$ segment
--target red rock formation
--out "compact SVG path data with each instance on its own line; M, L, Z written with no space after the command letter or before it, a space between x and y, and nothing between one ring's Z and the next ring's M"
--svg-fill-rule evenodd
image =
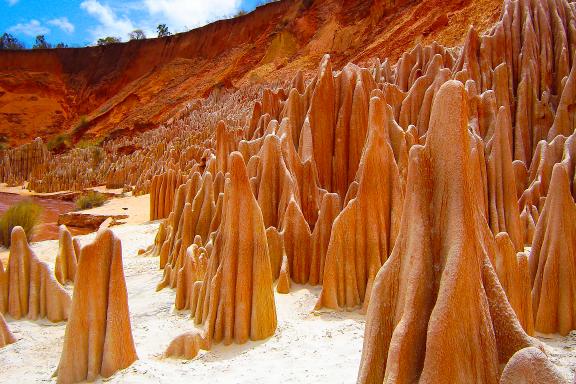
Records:
M359 183L357 194L335 219L325 261L322 291L316 308L326 307L335 309L344 308L353 308L359 305L367 306L374 278L394 246L399 227L403 195L400 185L399 172L388 140L387 111L384 101L378 98L372 98L370 102L369 133L357 176Z
M31 175L35 170L44 168L45 163L49 160L50 154L42 139L38 138L28 143L17 148L6 151L0 154L1 161L0 164L0 182L4 182L10 185L18 185L27 180L30 180Z
M152 179L150 190L150 220L154 220L166 218L170 212L174 203L174 197L176 189L184 182L182 174L171 171L168 171L167 173L155 176Z
M511 306L513 308L520 323L528 335L534 335L534 323L532 307L531 288L531 282L527 255L522 252L516 253L514 246L508 234L503 232L496 235L496 252L494 260L494 266L499 280Z
M74 282L78 260L77 259L76 248L73 243L72 237L66 226L62 225L59 228L59 248L55 262L55 277L63 285L69 282Z
M539 349L533 347L529 347L520 350L514 354L505 367L500 380L500 384L538 384L542 383L557 384L569 384L569 381L564 378L555 365L550 362L545 354Z
M291 200L287 207L282 226L282 234L284 250L288 260L288 265L289 275L294 282L300 284L305 284L309 282L310 270L312 261L311 244L311 234L310 229L301 211L295 201Z
M175 307L179 310L192 308L190 304L196 302L198 293L200 286L197 282L201 282L204 278L207 269L208 257L204 248L200 247L196 244L192 244L187 249L183 265L178 271L176 290Z
M520 216L521 221L523 230L525 235L524 238L524 244L532 244L537 222L539 217L538 209L533 205L525 206L525 207Z
M498 382L499 364L506 363L515 352L536 342L524 333L501 287L491 262L495 248L494 241L480 208L476 203L477 193L474 189L481 181L473 179L469 133L467 129L468 116L465 91L461 83L451 80L441 87L433 103L429 128L425 146L412 148L410 155L406 196L401 226L393 252L376 277L368 310L364 345L358 379L358 383L403 382ZM467 351L460 354L448 354L444 351Z
M440 3L436 0L419 2L397 1L347 1L326 0L306 7L301 1L273 2L241 17L216 22L195 30L156 40L150 39L99 47L60 49L44 51L4 51L0 56L0 66L3 70L0 85L4 93L3 115L0 119L0 134L7 134L11 145L23 143L37 136L39 131L52 136L78 127L72 138L82 133L87 136L130 135L178 117L186 110L198 108L196 98L213 93L223 93L228 88L249 82L275 81L280 78L289 78L324 52L331 52L336 65L341 66L348 61L362 62L386 51L394 61L419 35L424 45L433 41L453 45L459 44L465 35L461 30L474 23L481 31L490 27L500 10L501 0L486 0L473 4L452 0ZM450 29L437 21L445 19L448 14L450 18ZM334 38L328 39L325 34L315 31L330 31ZM278 45L278 38L291 43ZM419 17L419 23L413 23L414 17Z
M233 131L228 130L224 121L219 121L217 125L216 132L216 172L222 172L224 175L228 170L228 165L227 163L228 155L237 148L237 142Z
M335 118L336 120L334 81L332 71L332 67L329 56L325 55L320 65L316 86L312 95L310 108L307 119L312 135L313 152L316 165L321 186L329 190L332 190L332 165Z
M176 308L190 308L197 321L207 326L203 334L187 334L173 342L167 354L191 356L214 341L246 340L261 323L266 330L254 333L258 338L273 332L270 310L259 313L266 321L258 323L242 305L259 301L235 283L240 279L252 289L253 279L265 280L264 302L269 303L267 272L257 276L252 267L267 257L279 292L289 292L290 278L299 283L324 284L318 306L349 308L368 306L375 275L380 268L378 307L371 311L360 381L497 381L499 369L517 349L532 343L518 327L512 308L528 333L532 332L526 281L526 258L517 252L529 241L539 242L546 260L542 274L545 287L571 294L561 272L574 270L557 249L560 235L571 234L572 225L561 214L541 212L557 192L551 180L553 165L562 162L568 182L561 201L568 201L574 168L576 134L567 139L574 127L574 6L564 1L506 1L499 22L485 36L470 27L462 51L427 42L450 21L451 27L464 17L466 27L482 13L496 13L490 0L467 1L373 2L325 0L302 10L299 1L285 1L265 7L271 20L258 19L258 28L244 28L233 37L223 21L213 35L234 40L251 36L249 47L235 47L225 59L213 53L230 44L208 36L190 44L182 37L166 38L163 59L184 58L194 46L214 68L185 77L187 83L202 82L202 88L218 87L204 100L194 100L163 128L134 140L123 138L105 145L106 159L88 172L87 152L75 150L31 174L38 189L76 188L103 180L110 186L136 185L139 193L151 192L151 218L165 218L150 254L159 254L165 277L160 285L176 287ZM259 82L268 70L278 85L301 66L302 53L313 56L322 51L333 52L322 60L316 77L308 82L300 71L290 84L266 88L245 84ZM290 64L276 61L275 45L254 31L267 31L283 15L288 17L272 27L276 34L304 37L289 49ZM356 63L381 52L399 54L416 36L421 40L394 65L376 60L369 69L350 64L335 72L351 55ZM152 61L158 66L144 83L155 83L158 72L171 79L169 94L176 96L180 79L147 51L137 74ZM409 196L400 238L396 240L404 190ZM455 361L449 361L444 350L464 350L470 353ZM445 28L456 42L465 35L461 29ZM402 3L398 18L392 18L390 6ZM184 99L179 97L157 115L162 115ZM199 135L178 135L182 131L200 131ZM136 56L141 50L121 48ZM465 84L464 88L450 81L451 77ZM268 64L253 71L256 62ZM10 63L21 55L10 53ZM63 166L62 173L47 169Z
M286 210L291 199L300 200L296 182L287 167L281 150L280 139L275 135L267 135L264 140L261 151L259 155L260 160L258 168L259 182L257 197L258 202L262 211L266 228L272 226L279 228Z
M121 242L108 228L99 231L94 241L83 247L79 260L71 311L65 333L62 353L56 373L58 383L74 383L84 381L94 381L98 376L109 377L117 371L131 365L137 358L132 335L129 313L127 292L123 269Z
M549 193L537 224L530 256L530 271L533 285L532 290L533 307L536 331L544 333L558 333L565 335L576 328L576 229L576 206L570 192L570 184L564 164L556 164L553 169Z
M205 172L201 180L192 180L181 186L177 192L174 206L167 223L171 227L170 234L164 241L167 255L161 255L161 267L165 268L163 279L158 286L158 290L168 286L175 288L177 284L178 272L184 264L187 249L198 236L200 245L208 243L212 222L216 213L214 198L214 186L211 172ZM168 257L164 262L163 256ZM201 185L193 185L201 182Z
M78 238L73 238L72 242L73 244L74 252L76 256L77 260L78 259L82 247Z
M7 345L14 343L16 340L12 333L11 333L5 320L2 314L0 312L0 348L2 348L6 346Z
M190 203L186 203L182 212L182 223L179 228L181 236L177 239L174 239L174 250L168 257L167 263L164 266L164 275L162 280L158 285L157 290L160 290L167 286L176 287L177 283L178 272L184 264L186 252L188 248L193 242L192 218L193 216L192 206Z
M275 227L270 227L266 230L268 250L271 267L274 281L279 277L282 264L284 256L285 257L283 240L282 236Z
M517 251L522 251L524 247L524 237L518 209L515 174L512 163L511 147L508 138L508 134L511 130L510 120L505 108L501 107L498 114L495 130L492 140L488 145L487 152L488 209L489 215L488 220L491 230L495 235L501 232L507 232Z
M13 319L20 319L25 317L31 320L46 318L53 323L67 320L70 306L70 297L55 279L47 264L39 260L28 244L24 230L20 227L14 227L12 233L10 253L7 270L3 271L0 267L0 312L10 315Z
M290 275L290 268L288 259L285 255L282 259L281 267L279 274L277 286L276 288L278 293L285 294L289 294L291 286Z
M249 340L260 340L269 337L274 333L277 323L272 284L272 275L262 214L255 198L252 193L244 161L240 153L233 151L228 161L230 175L225 186L222 224L215 240L207 271L199 291L196 302L191 302L196 322L204 324L204 331L186 333L173 340L166 351L166 356L192 358L197 354L199 349L210 349L212 343L223 343L227 345L233 342L240 344Z
M572 65L569 76L567 77L554 118L554 122L548 133L548 140L551 140L558 135L570 136L576 129L576 120L573 109L576 102L576 66Z
M312 253L310 265L310 271L308 283L312 285L322 284L324 273L325 260L330 240L333 223L341 211L341 200L337 193L327 193L323 197L318 219L312 233L311 243Z
M535 149L532 163L529 170L529 186L523 193L519 201L520 208L529 205L535 205L539 211L543 208L540 203L541 197L545 197L548 193L551 180L552 171L555 164L560 162L564 162L568 164L569 178L574 168L574 162L576 158L576 134L569 137L558 135L549 143L544 141L540 141Z

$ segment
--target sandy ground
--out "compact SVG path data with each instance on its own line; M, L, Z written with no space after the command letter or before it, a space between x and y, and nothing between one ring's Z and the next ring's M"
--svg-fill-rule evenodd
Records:
M164 359L160 356L173 338L194 328L188 312L175 310L173 305L175 294L170 288L156 293L155 288L163 273L158 269L158 258L145 258L136 255L138 250L152 243L158 224L114 226L113 230L122 239L125 275L128 289L133 335L140 360L124 371L119 372L107 381L121 383L181 383L188 382L231 383L261 383L265 382L288 383L317 382L354 383L362 346L364 319L359 313L312 313L320 288L294 286L291 295L276 295L278 326L276 334L265 341L229 346L218 345L191 361ZM7 319L10 328L19 341L0 350L0 383L27 382L56 382L51 377L59 361L65 328L65 323L55 325L44 321L36 322ZM32 249L52 266L57 250L57 241L35 243ZM94 234L79 237L83 245L93 239Z
M139 196L129 196L109 199L103 206L77 212L98 215L98 214L113 215L128 215L128 218L121 221L127 224L141 224L149 221L150 201L149 195L143 195Z
M356 312L313 312L320 289L295 285L289 295L276 294L278 328L274 336L264 341L228 346L216 345L210 352L202 352L196 359L189 361L162 358L162 354L172 339L182 333L191 330L194 326L187 311L176 311L173 306L175 294L170 288L156 293L155 288L163 273L158 269L158 258L137 257L137 250L151 244L159 223L116 226L112 230L121 238L133 334L139 358L132 366L116 374L105 382L122 383L185 383L189 382L224 383L355 383L360 358L364 329L364 316ZM0 350L0 383L31 382L56 382L51 376L59 361L65 328L65 323L55 325L47 322L15 321L7 318L8 324L18 341ZM538 337L546 343L547 353L570 380L576 363L576 331L567 337L554 336ZM34 251L52 267L58 246L57 241L46 241L33 244ZM83 245L94 239L94 234L79 237ZM67 286L70 293L73 287Z
M115 215L128 215L129 217L122 221L127 224L141 224L149 221L149 195L133 196L129 193L123 193L122 189L108 189L103 186L90 189L109 195L110 197L103 206L87 210L77 211L78 212L92 214L96 215L100 214ZM9 187L4 183L0 183L0 193L6 193L17 194L23 196L33 196L48 197L68 192L64 191L53 193L38 193L29 191L22 186Z
M97 214L116 215L128 215L128 218L120 221L126 225L144 224L149 222L149 195L135 196L131 196L131 194L126 194L123 198L119 192L118 197L111 198L105 202L103 206L75 212L99 215ZM8 187L4 184L0 184L0 193L15 193L26 196L31 196L35 194L20 187ZM0 260L6 265L9 253L6 248L0 246ZM103 188L97 188L101 192L113 193L118 190L111 190ZM38 255L41 259L45 259L41 251ZM42 243L50 244L54 241L47 241ZM155 235L151 235L151 243ZM42 244L37 246L43 247Z

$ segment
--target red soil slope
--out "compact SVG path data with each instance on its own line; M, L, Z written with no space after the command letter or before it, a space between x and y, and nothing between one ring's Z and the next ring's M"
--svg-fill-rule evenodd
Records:
M473 25L479 30L485 30L498 18L502 0L425 0L421 1L393 0L317 0L307 7L302 0L284 0L268 4L247 15L233 19L219 21L201 28L166 38L138 41L101 47L23 51L0 51L0 142L3 138L10 145L19 145L39 136L46 138L64 132L71 133L74 140L86 137L121 135L152 128L172 117L187 101L207 95L215 87L239 87L248 83L272 82L288 78L300 69L313 70L324 53L330 53L337 68L349 61L362 62L375 57L389 57L394 60L403 52L418 43L438 42L449 46L461 43L469 26Z

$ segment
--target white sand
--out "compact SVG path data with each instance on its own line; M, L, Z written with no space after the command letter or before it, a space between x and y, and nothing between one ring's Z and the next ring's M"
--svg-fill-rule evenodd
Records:
M155 288L163 273L158 269L158 258L147 258L136 256L137 250L152 243L158 223L134 226L130 225L112 227L122 240L125 273L128 290L133 334L140 360L125 370L116 374L108 381L122 383L182 383L195 382L218 383L296 383L311 382L350 383L355 382L361 351L364 326L363 316L357 313L311 313L319 293L319 288L293 286L291 295L275 295L279 324L275 335L266 341L228 346L217 345L211 350L190 361L160 358L163 352L174 337L193 328L188 311L176 312L173 307L175 292L168 288L156 293ZM9 326L19 341L0 350L1 383L27 382L56 382L50 377L56 368L59 360L66 323L55 325L49 323L7 319ZM57 240L33 244L34 251L52 266L57 250ZM79 237L84 245L92 239L94 234Z
M148 222L150 218L149 214L150 210L149 202L150 200L150 195L142 195L140 196L134 196L118 197L112 198L105 202L103 206L98 207L86 210L78 211L80 213L99 215L128 215L128 218L121 221L127 224L142 224Z
M157 222L139 225L125 225L112 228L122 241L125 273L128 290L133 335L140 360L107 380L114 383L186 383L190 382L223 383L355 383L361 353L365 318L357 312L328 312L320 314L312 311L319 293L319 288L295 286L289 295L275 294L279 326L274 336L265 341L229 346L218 345L190 361L170 359L162 359L161 355L173 338L194 328L187 311L177 312L173 306L175 293L168 288L156 293L155 288L163 273L158 269L158 258L147 258L136 256L138 249L151 245L158 226ZM51 377L59 361L66 323L56 325L46 322L15 321L7 318L10 327L18 341L0 350L0 383L28 382L56 382ZM555 335L539 338L547 344L547 353L567 377L571 379L576 362L576 331L566 338ZM57 241L47 241L32 245L38 255L52 266L57 250ZM84 245L92 239L94 234L79 237Z

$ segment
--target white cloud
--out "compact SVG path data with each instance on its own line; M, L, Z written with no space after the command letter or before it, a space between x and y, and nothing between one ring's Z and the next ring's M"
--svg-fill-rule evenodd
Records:
M167 24L171 30L182 30L186 27L197 27L223 17L232 15L240 10L241 0L213 0L209 1L201 0L144 0L144 4L147 10L158 22Z
M7 0L8 5L11 6L16 5L14 4L18 3L19 0Z
M63 17L54 19L48 21L48 24L55 26L59 28L63 31L69 33L73 33L75 29L74 24L70 23L67 17Z
M43 35L47 34L51 31L44 26L36 19L32 19L27 23L20 23L13 26L8 29L8 31L14 33L18 34L22 34L33 37L39 35Z
M114 36L126 39L127 34L135 29L134 25L128 17L124 16L118 16L107 4L102 4L97 0L85 0L80 5L82 9L83 9L98 20L100 24L90 31L95 39L108 36Z
M242 0L127 0L120 2L116 2L109 0L84 0L79 6L99 22L90 32L95 41L99 38L109 36L119 37L126 41L128 33L136 29L142 29L148 37L155 37L157 24L166 24L172 33L178 32L201 26L218 19L236 14L241 8Z

